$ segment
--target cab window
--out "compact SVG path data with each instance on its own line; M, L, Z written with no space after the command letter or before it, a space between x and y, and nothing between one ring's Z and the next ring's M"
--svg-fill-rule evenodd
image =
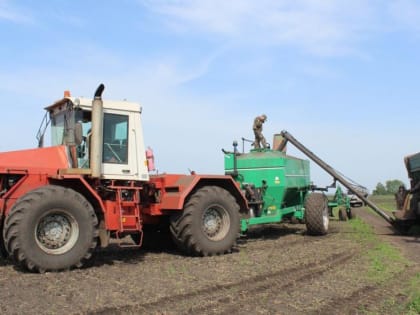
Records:
M109 114L105 113L104 115L103 134L103 162L105 163L128 164L128 116L126 115Z

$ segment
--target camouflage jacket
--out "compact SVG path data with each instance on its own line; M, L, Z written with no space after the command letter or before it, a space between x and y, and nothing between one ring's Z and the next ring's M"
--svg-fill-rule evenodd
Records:
M258 131L262 131L263 126L263 122L261 120L259 116L254 119L253 130L255 131L260 130Z

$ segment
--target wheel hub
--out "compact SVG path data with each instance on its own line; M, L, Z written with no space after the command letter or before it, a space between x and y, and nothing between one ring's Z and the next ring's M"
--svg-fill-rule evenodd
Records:
M208 235L214 235L219 229L221 223L221 219L218 213L213 209L209 209L206 214L204 218L204 224L205 230Z
M36 241L41 249L50 254L61 254L72 248L77 240L79 231L76 220L71 216L65 213L56 212L54 213L49 213L43 216L39 221L36 227Z
M48 217L41 221L38 227L38 234L39 240L49 248L55 248L63 246L68 240L70 233L70 225L67 219L61 216L53 215Z
M224 238L227 233L230 224L229 217L226 212L223 208L215 207L210 207L204 211L203 216L203 229L206 236L210 239L216 241Z

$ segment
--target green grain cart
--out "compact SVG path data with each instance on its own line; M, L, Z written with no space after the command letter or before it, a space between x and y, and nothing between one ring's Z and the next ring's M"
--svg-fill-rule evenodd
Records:
M273 149L255 149L247 153L239 153L237 149L237 142L234 142L234 152L225 152L225 173L232 176L240 186L247 199L250 208L249 215L241 220L241 232L247 231L249 226L259 224L286 222L293 221L306 223L308 233L312 235L323 235L328 232L329 216L329 206L327 197L322 193L313 191L315 187L311 184L310 177L309 161L287 155L276 143L281 143L283 138L276 134Z
M238 143L234 142L234 152L223 151L225 155L225 173L232 176L245 194L250 210L248 216L241 220L241 231L246 232L250 226L260 224L285 222L289 221L305 222L309 234L316 235L325 235L328 231L329 218L332 214L332 208L339 207L339 219L344 220L354 217L352 210L353 205L349 197L343 194L341 188L336 186L337 180L361 201L358 206L366 205L391 224L402 222L407 222L407 220L397 220L381 209L367 198L366 188L351 181L322 160L285 130L279 134L275 135L272 148L254 149L247 153L240 153L237 149ZM407 169L412 182L412 195L411 202L407 199L407 208L404 212L414 212L415 216L420 216L420 157L420 153L406 158ZM287 155L285 149L288 142L292 143L295 147L332 176L334 181L332 185L322 188L313 185L310 180L309 161ZM334 197L329 201L324 193L330 188L337 188Z

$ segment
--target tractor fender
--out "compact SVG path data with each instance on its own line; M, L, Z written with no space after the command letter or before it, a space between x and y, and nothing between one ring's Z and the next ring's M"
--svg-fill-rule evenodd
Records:
M50 184L71 188L80 193L89 201L95 210L96 214L102 214L106 212L106 208L102 199L97 192L86 180L83 176L77 175L63 175L60 180L55 179L50 177Z
M163 182L165 183L162 188L162 197L160 206L161 210L182 210L191 193L205 186L218 186L230 192L240 207L240 212L248 212L248 206L247 201L236 183L230 176L216 175L198 175L194 174L192 175L164 175Z

